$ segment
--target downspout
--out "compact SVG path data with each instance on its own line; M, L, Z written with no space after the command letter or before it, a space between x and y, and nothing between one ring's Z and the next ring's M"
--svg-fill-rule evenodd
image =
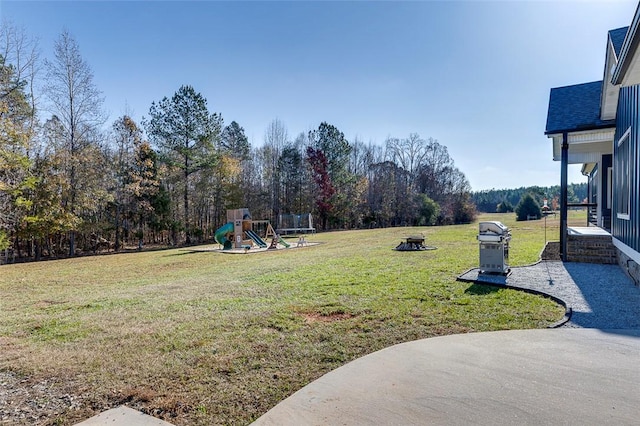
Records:
M568 196L567 189L568 181L567 183L568 169L568 133L563 131L563 138L561 152L561 186L560 203L561 207L560 212L560 241L562 261L567 262L567 206Z

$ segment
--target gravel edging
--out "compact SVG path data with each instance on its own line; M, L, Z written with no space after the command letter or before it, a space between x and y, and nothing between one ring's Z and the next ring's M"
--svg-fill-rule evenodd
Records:
M457 277L458 281L489 286L499 288L503 288L516 290L540 296L547 298L564 307L565 309L565 313L562 319L546 327L549 328L557 328L561 327L570 321L573 312L571 307L563 300L553 295L536 289L519 286L514 286L506 283L506 279L511 274L511 270L507 276L495 275L486 275L480 274L478 268L473 268ZM476 275L476 279L468 278L470 276L474 276L474 272ZM534 264L528 266L534 266Z
M496 286L530 292L548 297L565 306L565 318L552 326L559 327L613 329L640 329L640 287L636 286L617 265L607 265L580 263L566 263L559 261L541 261L532 265L512 268L508 276L480 274L479 268L472 268L458 277L459 281Z

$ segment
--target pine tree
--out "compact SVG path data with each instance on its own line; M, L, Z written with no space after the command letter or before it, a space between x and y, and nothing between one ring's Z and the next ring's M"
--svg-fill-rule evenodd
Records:
M515 210L517 216L517 220L520 221L527 220L532 217L539 219L541 218L542 214L540 206L531 194L527 193L522 197Z
M148 135L151 140L159 149L162 161L170 167L180 171L183 188L183 224L186 231L186 240L187 244L191 243L191 234L193 230L191 214L189 207L190 199L191 177L202 170L213 168L219 159L214 148L221 134L222 119L219 114L209 114L207 106L207 100L190 86L186 85L180 87L176 93L170 98L165 97L159 103L153 102L149 111L149 118L144 124Z

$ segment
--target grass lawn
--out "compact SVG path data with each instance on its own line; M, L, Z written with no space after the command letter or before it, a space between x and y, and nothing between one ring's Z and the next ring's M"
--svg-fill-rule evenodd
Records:
M549 300L525 293L456 282L456 276L478 264L477 223L468 225L420 228L396 228L322 233L306 238L322 244L307 248L242 255L192 251L184 249L88 257L66 260L0 266L0 372L11 372L27 383L46 383L51 397L68 398L75 402L61 412L42 413L42 421L68 425L123 403L176 424L246 424L301 387L325 373L356 358L397 343L439 335L494 330L544 327L562 318L564 310ZM499 220L512 227L511 266L536 262L545 242L544 221L514 222L515 214L481 216L480 220ZM392 250L405 236L418 233L426 235L426 244L438 247L435 251L399 252ZM547 239L557 241L558 219L547 219Z

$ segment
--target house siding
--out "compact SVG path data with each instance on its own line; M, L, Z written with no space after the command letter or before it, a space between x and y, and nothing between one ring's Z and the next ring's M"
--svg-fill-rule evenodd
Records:
M612 235L617 239L635 251L640 252L640 195L637 190L639 186L639 163L638 150L640 138L640 85L621 87L619 94L613 157L614 179L612 222ZM622 165L628 158L629 164L630 187L628 219L618 217L618 212L622 211L619 205L619 198L616 193L623 186L621 181L625 177L621 176ZM630 130L628 142L628 149L620 149L618 144L629 128Z

